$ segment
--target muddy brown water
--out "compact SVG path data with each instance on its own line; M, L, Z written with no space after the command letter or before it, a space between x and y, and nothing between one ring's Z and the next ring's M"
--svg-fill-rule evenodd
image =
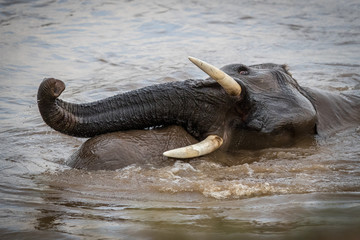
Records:
M0 239L277 239L360 239L360 127L355 126L324 138L316 138L314 142L288 148L267 149L260 151L245 151L238 156L239 162L246 160L250 163L228 165L204 160L178 161L163 167L133 165L112 171L89 172L70 169L65 164L67 159L85 140L59 134L45 125L38 112L36 102L37 87L44 77L54 77L64 80L67 87L61 98L75 102L88 102L147 85L191 78L205 78L204 74L187 60L188 55L195 56L218 66L237 62L251 64L268 62L287 63L301 85L333 91L360 95L360 36L359 1L285 1L279 0L259 1L167 1L20 1L1 0L0 6Z

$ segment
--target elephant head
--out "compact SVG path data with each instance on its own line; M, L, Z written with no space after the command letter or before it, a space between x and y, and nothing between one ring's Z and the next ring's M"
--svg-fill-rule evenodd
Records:
M225 151L234 151L242 149L256 149L277 146L289 145L302 136L314 135L316 128L316 112L306 93L291 76L285 65L269 64L263 64L248 66L241 64L233 64L225 66L220 70L213 66L198 59L190 57L191 61L211 77L205 80L188 80L155 85L116 95L99 101L82 104L68 103L58 98L65 88L65 84L61 81L53 78L45 79L41 84L38 91L38 104L40 112L45 122L54 129L63 133L78 137L91 137L110 132L174 125L182 126L186 131L200 141L198 144L165 152L164 156L179 158L190 158L207 154L219 148Z

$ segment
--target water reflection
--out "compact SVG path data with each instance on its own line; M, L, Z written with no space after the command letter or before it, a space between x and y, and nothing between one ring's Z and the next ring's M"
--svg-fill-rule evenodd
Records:
M237 200L223 201L220 208L219 202L208 199L196 202L189 198L183 202L173 201L140 201L115 197L103 199L98 196L86 197L86 202L83 202L84 198L80 193L70 193L65 190L65 194L60 198L52 196L51 191L48 199L44 199L52 209L41 209L38 213L36 229L51 230L58 232L70 232L75 235L94 238L111 237L118 237L119 230L123 236L129 235L136 238L152 237L156 238L173 237L180 239L191 239L195 236L210 239L221 237L227 239L237 239L241 237L256 239L266 233L270 236L277 239L300 238L307 237L311 239L334 239L340 235L356 239L359 233L360 220L356 217L360 212L358 193L301 194L252 198Z

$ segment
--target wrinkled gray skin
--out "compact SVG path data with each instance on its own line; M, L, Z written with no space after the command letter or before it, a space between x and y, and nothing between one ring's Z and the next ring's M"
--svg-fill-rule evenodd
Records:
M144 166L148 164L152 167L157 166L167 166L175 162L175 159L167 158L161 154L170 149L186 146L199 142L181 127L177 126L171 126L162 128L150 130L132 130L109 133L97 136L90 139L85 142L76 153L72 155L69 161L69 166L76 168L91 170L98 170L103 169L112 170L121 168L135 163ZM217 151L207 156L198 158L224 164L240 164L241 162L231 162L232 158L222 151Z
M69 166L91 170L120 168L133 163L156 163L161 164L173 161L161 155L164 151L183 146L202 140L212 133L224 138L224 143L218 151L207 156L211 160L221 159L221 153L234 153L242 149L260 149L270 147L286 147L316 134L327 135L339 129L358 124L360 120L360 110L359 97L332 94L300 87L284 65L266 64L247 66L240 64L225 65L222 70L235 79L243 88L240 96L229 96L218 83L211 79L201 80L189 80L155 85L121 94L92 103L79 104L68 103L58 98L65 88L64 82L52 78L44 80L39 87L38 96L38 106L44 121L51 127L59 132L78 137L92 137L72 156ZM164 126L164 129L144 130L145 128Z

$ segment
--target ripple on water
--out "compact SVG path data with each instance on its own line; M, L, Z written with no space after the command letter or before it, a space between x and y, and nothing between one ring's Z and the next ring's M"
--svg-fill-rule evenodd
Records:
M190 201L193 194L195 200L201 195L206 198L219 199L241 199L250 197L289 194L300 194L318 192L360 191L358 183L360 179L358 161L342 160L344 153L334 157L334 153L339 154L336 148L326 152L321 145L316 149L311 148L306 150L294 148L263 151L253 163L228 166L204 160L193 160L188 162L177 161L172 165L160 167L132 165L115 171L84 172L77 170L69 170L57 173L55 178L51 180L52 184L78 188L85 188L91 192L97 192L101 185L106 194L110 192L114 195L119 192L122 197L126 191L133 197L145 195L151 199L164 198L174 199L174 196L185 194ZM143 193L134 193L134 188ZM336 136L331 140L336 144ZM350 155L358 154L356 151ZM330 146L332 141L327 141ZM72 185L75 181L76 186Z

